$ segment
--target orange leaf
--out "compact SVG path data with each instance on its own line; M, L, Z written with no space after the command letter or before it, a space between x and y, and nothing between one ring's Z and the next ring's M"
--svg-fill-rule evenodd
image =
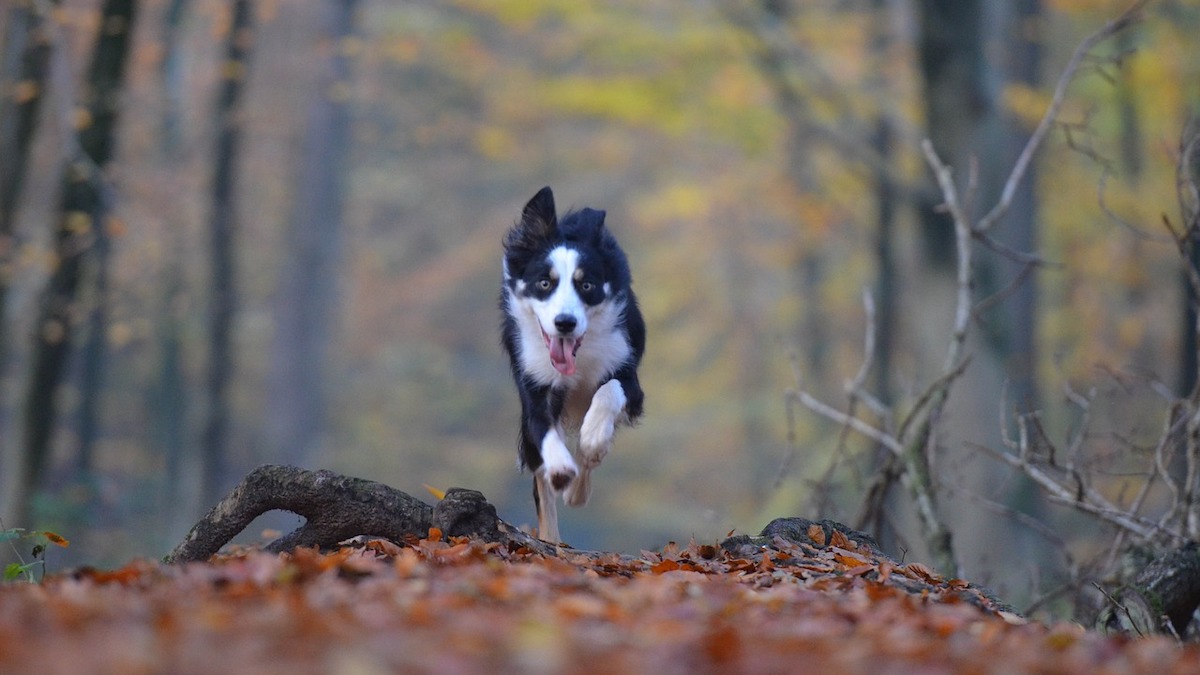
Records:
M449 558L461 556L470 549L470 544L466 542L462 542L448 548L434 552L434 556L438 558Z
M43 531L42 534L48 541L61 547L65 547L69 546L69 541L65 538L53 532L47 531Z
M661 574L665 572L678 570L680 567L679 563L674 560L666 559L652 565L651 570L654 574Z
M861 563L856 566L848 565L848 569L844 572L845 576L850 577L862 576L875 569L873 565Z
M825 531L820 525L813 523L808 527L807 532L808 537L818 546L824 546L827 542Z
M836 547L851 550L857 547L853 543L842 531L834 529L832 532L830 539L830 545Z

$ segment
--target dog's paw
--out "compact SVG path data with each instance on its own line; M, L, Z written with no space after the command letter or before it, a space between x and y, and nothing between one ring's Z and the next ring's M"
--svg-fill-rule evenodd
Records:
M543 471L547 481L556 492L561 492L569 486L579 473L577 466L568 449L557 432L553 430L547 434L542 443Z
M595 422L590 429L586 420L581 430L579 452L580 463L586 468L590 469L598 467L611 450L614 431L614 425L611 419L599 419L597 420L589 420Z
M547 473L550 484L556 492L561 492L567 488L577 477L577 473L574 467L568 468L561 468L557 470L548 470Z

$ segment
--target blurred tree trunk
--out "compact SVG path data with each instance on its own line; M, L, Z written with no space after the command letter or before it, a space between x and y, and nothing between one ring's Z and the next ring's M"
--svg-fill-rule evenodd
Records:
M926 123L926 132L943 162L954 168L959 185L965 185L973 152L977 152L983 126L995 112L994 102L987 86L993 76L984 53L983 25L985 16L985 0L917 0L920 34L918 48L919 66L924 86L923 100ZM925 260L949 279L953 278L954 254L954 232L951 217L935 208L943 202L941 193L932 186L923 196L918 211Z
M1038 270L1034 267L1026 269L1010 260L994 259L992 265L1005 273L997 286L1014 284L1011 294L991 318L997 346L1005 357L1010 403L1018 413L1030 413L1040 408L1036 370L1037 362ZM1004 18L1003 47L1008 57L1006 67L1006 83L1033 90L1039 88L1043 48L1042 41L1043 0L1013 0L1005 6L1007 14ZM1035 253L1039 245L1037 221L1038 205L1036 194L1037 170L1033 162L1015 192L1005 218L996 227L995 237L1018 251ZM997 155L1005 159L999 165L1005 175L1016 162L1033 130L1033 124L1008 113L1005 117L1001 137L1002 151ZM999 198L1004 176L998 176L990 183L995 191L982 194L984 204L992 204ZM1003 291L999 286L982 290L992 293Z
M46 87L52 45L44 23L47 17L28 0L18 0L8 10L4 19L5 32L0 50L0 381L4 373L8 354L7 296L12 273L16 210L26 175L30 149ZM0 421L8 416L0 409ZM58 4L56 0L47 6L54 9Z
M136 7L134 0L106 0L103 6L99 32L88 76L82 87L80 104L86 112L77 135L77 146L64 170L60 217L53 237L57 260L41 296L32 352L32 367L25 407L24 461L16 526L32 526L33 500L41 485L50 452L50 443L58 416L56 398L71 350L71 340L78 318L77 297L86 256L95 253L98 235L105 226L112 202L103 173L111 157L121 92Z
M89 297L85 298L88 309L88 326L81 355L80 389L78 427L78 447L75 466L75 480L84 486L88 501L92 493L92 473L94 466L94 449L100 433L100 405L106 354L106 339L108 319L108 267L110 243L106 228L101 224L95 228L93 244L84 273Z
M1003 114L999 102L1004 87L1014 82L1026 86L1036 86L1040 57L1037 30L1041 7L1039 0L1022 0L1012 3L995 0L919 0L919 66L922 73L927 134L943 161L952 167L960 195L975 210L974 217L995 204L1029 132ZM972 330L966 345L972 361L964 379L950 399L944 420L939 421L939 445L957 452L966 441L1001 448L1000 424L984 422L1013 412L1033 410L1036 405L1036 291L1030 271L977 245L978 254L972 280L976 301L1002 290L1004 300L983 316L982 330ZM921 301L921 327L940 326L943 333L927 332L916 341L927 352L918 357L928 366L940 363L952 314L954 242L952 219L935 208L943 201L939 190L930 189L919 208L923 262L913 284ZM1028 558L1028 546L1012 523L963 502L961 497L950 497L952 504L944 510L955 534L961 564L970 571L987 567L1000 570L1004 583L1020 583L1020 562ZM1024 180L1005 217L991 234L1017 251L1036 252L1036 209L1031 172ZM941 462L936 467L941 480L955 482L963 492L1009 503L1021 495L997 492L999 467L983 463ZM998 559L984 560L982 552L997 538L1015 543ZM1008 385L1008 409L1000 410L997 394Z
M919 29L917 51L927 135L941 159L953 169L960 195L966 195L974 158L986 156L984 144L998 132L996 101L999 73L986 57L985 26L989 25L989 4L984 0L919 0L916 5ZM998 425L979 422L999 419L996 395L1003 385L1003 367L994 347L979 339L979 332L972 329L966 349L972 360L961 385L950 395L942 418L930 421L936 425L935 446L912 457L920 474L936 483L948 480L975 494L987 494L990 467L946 461L945 448L957 454L967 440L991 446L1001 443ZM910 321L920 369L929 377L943 369L954 317L957 282L954 226L950 215L937 208L944 201L940 190L931 184L917 196L917 214L922 256L910 282L916 315ZM953 558L957 567L977 570L983 566L977 554L997 535L995 517L955 504L933 507L956 538L953 547L935 532L925 532L930 552L937 559ZM981 195L999 193L989 185L994 173L980 171L973 202L978 209ZM977 282L980 271L977 265L972 280ZM944 569L945 574L962 570ZM941 493L940 499L954 499Z
M181 500L187 405L183 368L182 313L181 302L183 285L184 251L181 217L177 214L167 214L173 219L168 230L168 262L163 269L164 276L162 302L157 333L159 356L158 378L150 408L154 422L154 440L165 456L166 472L164 491L164 523L170 536L177 527L187 526L181 518L186 500ZM163 97L163 114L161 122L162 153L167 164L175 168L181 158L183 101L184 97L183 54L180 44L180 31L190 0L172 0L166 12L163 30L163 58L160 69Z
M238 181L238 157L242 132L241 106L253 36L253 3L249 0L233 0L231 21L228 34L221 82L215 114L219 126L213 180L212 220L210 233L211 277L209 359L207 383L208 413L202 439L201 496L204 503L215 503L225 491L228 477L228 454L230 417L229 390L234 368L232 333L237 297L235 256L236 188Z
M871 0L871 37L869 45L873 76L870 86L878 105L871 142L880 163L874 170L873 177L876 200L876 225L875 242L876 276L875 286L876 306L874 371L874 394L881 403L889 406L893 403L891 373L896 340L899 295L894 238L895 221L899 196L891 172L894 160L894 137L897 124L888 101L894 100L894 93L886 74L894 54L892 48L895 28L892 23L892 0ZM899 550L895 529L886 514L896 514L898 507L895 493L891 488L898 473L896 456L888 449L881 446L875 449L873 473L881 477L892 477L880 483L879 508L866 508L860 521L869 518L871 522L857 522L856 526L868 528L886 550Z
M1200 375L1200 305L1200 300L1186 270L1182 275L1183 318L1180 361L1179 394L1184 397L1190 397L1195 393ZM1183 154L1176 179L1200 190L1200 95L1194 97L1188 120L1181 134L1180 149ZM1183 221L1179 226L1184 234L1184 263L1194 270L1200 270L1200 205L1191 202L1182 196L1186 191L1180 190L1180 216Z
M345 191L346 160L350 143L350 118L349 107L351 64L350 41L356 26L356 0L329 0L326 5L324 70L319 79L316 96L309 110L303 153L288 237L288 249L276 294L274 342L270 373L267 429L269 446L274 458L301 465L313 461L326 422L326 368L330 343L337 320L338 263L340 259Z
M1182 280L1182 325L1180 329L1180 371L1178 389L1181 396L1188 397L1195 392L1200 374L1200 299L1184 273ZM1181 150L1191 143L1200 144L1200 77L1195 76L1181 84L1184 97L1186 127L1181 133ZM1179 224L1180 229L1191 227L1186 245L1186 262L1194 269L1200 269L1200 212L1190 212L1187 204L1181 203L1181 217L1186 221ZM1167 19L1194 32L1200 25L1200 10L1190 3L1175 1L1164 3L1163 12ZM1179 178L1200 188L1200 149L1187 156L1190 161L1180 167ZM1136 123L1136 109L1130 101L1128 117L1123 114L1123 149L1132 141L1124 141L1124 137L1136 133L1131 129ZM1127 170L1132 173L1135 167L1140 168L1140 164L1134 164L1126 157ZM1123 91L1132 89L1134 84L1122 78Z

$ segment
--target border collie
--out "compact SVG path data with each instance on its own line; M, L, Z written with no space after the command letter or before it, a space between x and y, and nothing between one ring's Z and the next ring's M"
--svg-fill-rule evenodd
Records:
M525 205L520 221L505 235L501 305L503 312L502 338L523 409L518 443L519 467L533 471L539 536L547 541L560 542L555 497L560 494L569 506L583 506L590 496L590 473L610 452L615 426L635 423L643 412L643 394L636 372L644 351L645 327L631 285L631 275L626 256L604 224L605 212L588 208L569 212L559 221L551 188L544 187ZM574 452L567 445L573 439L577 441Z

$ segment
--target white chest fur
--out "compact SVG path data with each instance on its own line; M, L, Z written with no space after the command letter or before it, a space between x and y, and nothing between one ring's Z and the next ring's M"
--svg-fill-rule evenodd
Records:
M569 393L566 414L578 425L592 395L606 377L630 359L632 350L624 333L617 325L624 308L624 303L619 301L606 301L587 309L588 329L576 355L576 371L568 376L555 369L542 337L542 330L533 307L513 296L512 291L506 291L506 302L517 323L519 360L526 375L538 384L567 389Z

